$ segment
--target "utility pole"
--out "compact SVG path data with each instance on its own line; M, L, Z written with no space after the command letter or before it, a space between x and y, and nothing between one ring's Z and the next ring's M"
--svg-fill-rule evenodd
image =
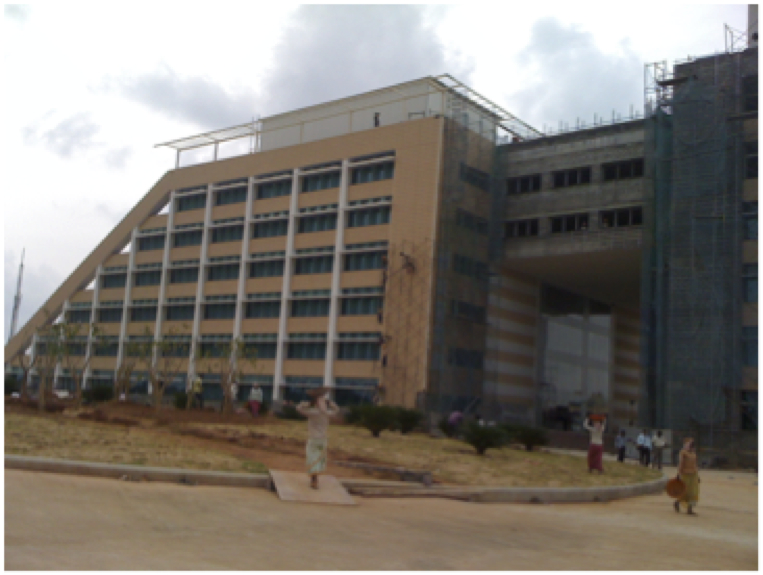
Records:
M18 277L16 295L15 295L9 334L8 341L12 338L15 333L17 327L18 317L21 299L21 289L23 273L23 266L24 250L22 250L22 254Z

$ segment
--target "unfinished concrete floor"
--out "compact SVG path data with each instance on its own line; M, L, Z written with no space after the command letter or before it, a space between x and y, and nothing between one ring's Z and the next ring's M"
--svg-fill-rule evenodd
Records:
M358 499L358 506L285 503L266 490L131 482L9 470L5 472L5 568L9 570L446 570L591 570L758 570L757 475L704 471L699 516L676 515L667 496L656 495L602 504L473 504L447 500L387 499Z

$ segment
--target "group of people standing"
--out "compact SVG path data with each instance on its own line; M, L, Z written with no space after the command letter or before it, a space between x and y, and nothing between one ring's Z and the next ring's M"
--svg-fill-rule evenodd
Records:
M200 410L204 410L203 386L201 377L197 373L193 379L192 379L188 389L188 407L195 407ZM247 403L247 406L253 417L258 417L260 408L263 401L263 392L260 386L254 382L250 391ZM231 385L230 391L231 395L231 402L234 413L236 410L236 401L238 393L238 384L235 380Z
M626 437L626 431L622 429L615 439L615 448L617 452L619 462L623 462L625 457L626 448L628 443L634 443L639 453L639 462L642 466L662 469L662 465L664 449L668 446L661 430L657 430L655 434L650 436L647 429L643 429L637 438L635 442L631 439Z

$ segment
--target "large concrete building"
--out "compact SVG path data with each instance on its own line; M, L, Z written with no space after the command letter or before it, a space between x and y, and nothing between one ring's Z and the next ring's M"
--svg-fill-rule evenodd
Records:
M256 364L242 364L241 392L257 381L270 399L299 399L307 387L329 385L340 404L367 401L382 389L386 403L420 407L437 414L457 408L497 419L576 427L591 402L605 404L617 426L649 425L683 430L696 426L734 431L757 426L757 44L680 64L672 72L664 64L647 67L646 116L544 135L449 76L430 77L165 144L178 149L178 165L164 175L4 348L6 361L33 344L38 328L55 318L101 326L99 341L84 338L80 353L93 356L86 377L88 385L113 384L132 340L175 340L184 358L175 375L178 383L199 372L212 395L218 383L205 369L206 358L227 342L241 341L257 354ZM219 160L218 147L235 138L250 139L251 153ZM214 149L214 161L181 167L181 154L207 144Z

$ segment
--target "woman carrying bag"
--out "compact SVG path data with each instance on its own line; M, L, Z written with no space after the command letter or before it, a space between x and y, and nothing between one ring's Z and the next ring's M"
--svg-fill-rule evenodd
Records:
M685 486L685 490L682 496L677 499L674 504L674 508L677 513L680 512L680 504L683 503L688 506L688 514L695 515L693 509L698 504L699 496L699 485L700 481L698 473L697 460L695 449L695 444L693 438L686 438L684 441L684 446L679 455L678 476Z

